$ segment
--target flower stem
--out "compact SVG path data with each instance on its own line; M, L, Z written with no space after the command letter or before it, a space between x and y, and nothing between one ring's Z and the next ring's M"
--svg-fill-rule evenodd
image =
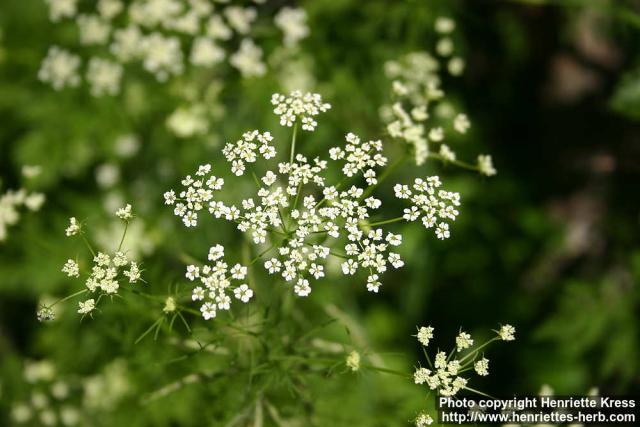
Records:
M125 222L125 226L119 245L117 251L119 252L121 249L128 229L129 220Z
M94 257L96 256L95 252L89 242L86 238L82 232L81 231L80 235L83 240L85 244L86 245L93 256Z
M370 223L367 225L371 227L381 225L392 223L396 222L401 221L405 218L402 217L397 217L395 218L386 220Z
M56 301L49 306L52 307L59 303L61 303L73 298L77 296L87 292L89 290L87 289L83 289L83 290L76 292L61 299Z
M365 198L367 197L399 166L403 163L407 155L405 151L401 156L383 172L378 179L375 185L368 187L364 192L361 198Z
M293 163L295 154L295 150L297 135L297 131L298 125L297 121L294 123L293 130L290 157L290 163Z

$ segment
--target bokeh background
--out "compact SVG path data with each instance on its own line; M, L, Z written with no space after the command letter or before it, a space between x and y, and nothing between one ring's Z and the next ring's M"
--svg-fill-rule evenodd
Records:
M189 74L163 85L141 71L131 71L118 96L95 98L84 87L57 91L37 80L39 66L50 45L73 46L76 35L71 25L50 23L43 0L3 1L0 12L0 192L24 187L46 194L46 201L39 212L24 212L0 245L0 425L14 425L10 415L15 403L29 398L34 386L25 380L25 365L46 359L56 366L56 375L82 391L74 404L88 413L87 425L260 425L237 417L245 408L246 376L232 369L235 358L203 352L169 364L191 350L172 344L172 333L134 343L162 312L140 300L108 305L96 318L79 321L72 308L61 310L56 321L41 325L34 316L39 302L76 290L59 270L66 259L83 250L79 243L65 238L63 231L70 215L87 222L98 245L108 247L120 227L110 213L125 201L133 204L137 214L126 243L144 262L149 291L160 295L182 285L185 259L201 257L215 240L241 251L235 230L204 221L197 230L186 230L163 203L162 194L202 163L224 164L220 151L224 141L234 141L245 129L265 129L286 142L288 135L271 112L270 95L295 81L314 89L333 105L314 134L304 136L301 148L311 155L323 153L351 130L368 138L385 138L378 110L389 98L389 84L382 69L385 62L408 52L434 49L434 17L449 16L457 21L456 43L466 60L465 76L444 83L451 98L471 117L471 131L454 145L460 158L474 158L479 151L492 153L498 174L489 178L430 162L421 167L409 166L396 175L439 174L463 196L463 209L448 241L439 242L416 226L402 226L406 267L388 277L382 293L372 296L360 282L339 277L315 288L309 300L297 302L306 319L291 319L303 330L334 316L342 321L319 332L318 339L342 343L344 349L356 349L371 360L408 372L422 360L414 335L416 325L434 325L437 344L448 348L461 327L480 340L501 322L516 325L518 341L490 348L491 376L474 381L475 387L494 395L535 394L546 383L559 394L585 394L594 386L604 394L639 394L640 245L638 200L640 177L640 3L636 1L405 1L359 0L269 1L260 7L267 18L286 5L305 8L310 32L294 54L281 52L278 32L265 23L263 45L269 70L263 77L243 78L228 64L197 76ZM270 401L264 404L265 425L372 426L406 425L426 403L424 389L391 375L306 371L299 387L274 382L269 385ZM167 117L194 98L195 91L209 121L205 132L181 136L167 126ZM228 371L141 404L140 398L188 374L222 366ZM27 181L21 172L24 165L40 165L41 174ZM391 187L381 190L392 204ZM251 181L237 191L251 190Z

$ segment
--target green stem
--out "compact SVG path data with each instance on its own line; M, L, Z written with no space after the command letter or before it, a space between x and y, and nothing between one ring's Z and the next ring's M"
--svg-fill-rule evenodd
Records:
M465 385L465 389L483 396L487 397L491 399L496 399L496 398L492 396L482 392L466 386Z
M95 258L96 255L95 252L89 242L86 238L82 232L81 231L80 235L86 245L93 256Z
M475 355L476 354L482 349L487 346L491 343L500 339L501 338L495 337L480 346L476 348L476 349L459 360L462 363L463 362L470 357Z
M275 247L275 243L274 245L272 245L268 248L260 253L254 258L252 259L248 265L249 266L253 265L256 262L263 256L270 251Z
M364 192L361 198L363 199L367 197L399 166L403 163L407 156L406 150L400 157L381 174L377 181L375 185L368 187Z
M290 158L290 163L293 163L295 155L295 150L297 135L297 131L298 125L297 120L294 124L293 131L291 147Z
M128 229L128 221L126 221L124 231L119 244L117 251L119 252L121 249Z
M370 227L392 223L404 220L404 218L402 217L399 217L391 219L375 222L367 224Z
M52 307L59 303L61 303L73 298L77 296L87 292L89 290L87 289L83 289L83 290L76 292L52 303L49 307Z
M480 170L477 166L472 164L457 160L450 160L446 159L442 156L436 153L430 153L428 158L433 158L439 160L443 163L447 164L448 163L453 164L460 167L465 169L474 171L479 172Z

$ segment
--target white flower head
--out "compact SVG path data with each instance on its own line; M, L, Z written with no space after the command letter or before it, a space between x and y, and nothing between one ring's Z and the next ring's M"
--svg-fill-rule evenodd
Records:
M477 159L477 166L481 174L487 176L493 176L497 174L497 171L493 165L492 157L489 155L479 155Z
M419 342L424 346L428 346L429 342L433 337L433 332L434 328L429 326L427 327L420 327L416 336Z
M116 216L121 219L125 221L127 221L133 218L132 210L132 206L128 203L127 205L123 207L118 209L115 213Z
M306 12L300 8L295 8L284 6L276 15L274 21L275 25L281 29L284 34L284 44L289 47L297 45L299 41L305 38L309 35L309 29L306 22L307 18Z
M460 332L458 336L456 338L456 343L457 351L459 352L472 346L474 341L468 333L464 332Z
M80 224L76 219L75 217L71 217L69 220L69 226L66 228L65 233L67 237L76 235L81 232L81 228Z
M62 269L62 271L70 277L79 277L79 266L75 260L69 259L65 264Z
M92 297L91 299L87 299L86 301L80 301L79 303L79 307L77 311L79 314L83 314L83 315L91 313L95 308L95 301Z
M489 367L489 360L485 358L482 358L474 363L474 369L477 373L478 375L483 376L487 376L489 373L488 369Z
M330 104L323 102L321 95L316 93L303 93L300 91L293 91L287 96L278 93L272 94L271 102L274 107L274 113L280 117L280 125L290 127L299 120L302 125L302 129L308 131L313 131L317 124L314 118L320 114L327 111L331 108Z
M41 65L38 75L39 80L50 84L56 90L61 90L67 87L77 87L80 83L79 67L81 62L80 57L56 46L50 47L46 56Z
M510 341L515 340L515 327L512 326L508 324L506 324L502 326L498 332L499 337L503 340L506 341Z

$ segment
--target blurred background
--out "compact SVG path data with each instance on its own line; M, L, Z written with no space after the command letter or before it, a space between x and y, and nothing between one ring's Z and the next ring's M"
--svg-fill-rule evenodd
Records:
M301 140L301 149L313 157L340 143L348 131L387 141L378 111L389 99L390 85L384 74L384 63L412 51L431 51L438 38L432 24L439 15L456 20L455 44L466 65L463 77L445 77L444 86L453 103L468 114L473 126L455 145L459 158L474 159L477 153L491 152L498 174L492 178L435 163L404 168L393 177L438 174L463 197L463 208L448 240L441 242L415 224L396 227L405 237L402 253L408 261L404 268L387 276L380 294L369 294L362 283L337 276L298 304L309 322L339 316L342 326L329 326L317 339L356 349L371 361L409 372L423 357L414 337L416 325L434 325L437 345L448 349L461 327L482 341L502 322L517 327L517 341L490 347L491 375L474 381L475 387L493 395L534 394L546 383L558 394L585 394L594 386L604 394L639 394L640 246L638 196L640 170L640 2L619 0L547 1L323 0L294 2L269 0L254 6L258 12L251 34L263 51L264 72L249 75L226 60L212 68L187 70L163 82L138 66L127 67L118 95L94 97L84 83L58 91L37 78L50 45L59 45L88 59L99 47L80 45L74 18L51 23L45 0L4 1L0 8L0 194L21 189L47 198L37 212L21 206L17 220L1 202L2 238L0 242L0 425L17 425L16 404L27 401L36 413L63 395L56 421L32 418L26 425L64 425L75 407L83 425L259 425L241 418L246 382L243 374L230 371L218 378L206 370L214 366L233 366L235 357L200 353L174 363L167 363L192 351L171 343L171 333L134 342L162 313L162 306L151 309L142 301L109 304L99 315L79 321L74 306L62 307L54 323L39 324L35 315L39 303L74 292L78 287L59 271L64 262L82 251L81 243L63 237L70 215L85 221L97 246L108 248L121 227L111 213L126 202L138 212L125 244L144 264L149 293L166 295L172 286L189 287L183 278L185 259L202 258L214 240L235 247L236 231L204 220L197 230L185 229L164 204L162 194L202 163L224 164L221 147L251 129L269 130L282 142L290 137L271 112L270 95L298 87L319 92L334 107L320 119L318 130ZM372 373L308 372L299 395L277 382L271 384L264 425L405 426L425 404L425 389L401 378ZM285 6L305 9L309 35L289 44L273 19ZM149 394L196 371L206 378L163 395ZM240 31L224 44L230 53L242 43ZM391 185L380 189L385 203L393 203ZM43 381L54 398L37 391ZM250 181L237 191L252 190ZM388 142L390 156L398 149Z

